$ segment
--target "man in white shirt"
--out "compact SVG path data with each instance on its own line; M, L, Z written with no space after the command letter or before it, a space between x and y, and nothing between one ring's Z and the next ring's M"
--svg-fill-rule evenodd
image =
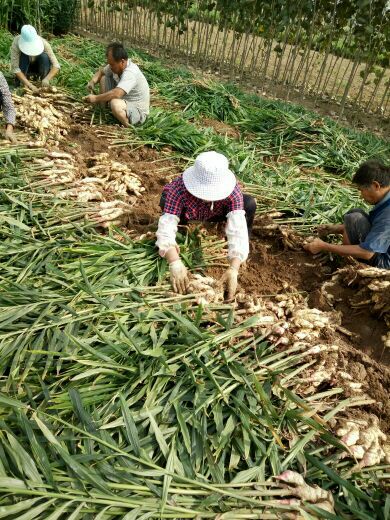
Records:
M87 88L92 93L83 99L89 103L100 103L103 105L109 103L112 113L116 119L126 127L137 124L142 124L149 113L150 97L150 92L148 82L138 66L129 59L126 50L121 43L110 43L106 49L107 65L99 69L88 83ZM98 82L100 85L100 95L93 94L93 89Z

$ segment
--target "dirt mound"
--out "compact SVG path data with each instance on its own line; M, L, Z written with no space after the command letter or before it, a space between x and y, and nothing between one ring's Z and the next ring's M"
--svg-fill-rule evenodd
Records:
M388 344L390 333L389 327L390 323L390 275L385 271L358 265L350 266L337 270L330 280L323 283L321 289L313 296L311 304L323 309L334 309L342 314L342 324L351 334L349 338L351 344L377 361L390 366L390 351Z
M130 216L129 227L138 232L142 233L155 227L160 211L159 203L163 186L181 172L177 163L170 158L168 152L159 152L145 146L133 147L113 147L103 136L105 130L113 130L110 126L88 127L81 124L75 124L69 134L69 142L64 145L64 149L76 156L80 172L85 172L88 168L88 158L96 154L107 153L111 160L120 162L128 167L140 178L145 189L143 196L134 206Z

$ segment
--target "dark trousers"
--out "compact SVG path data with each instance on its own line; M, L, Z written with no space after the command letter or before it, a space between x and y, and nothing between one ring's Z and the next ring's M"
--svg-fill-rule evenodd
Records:
M344 222L345 230L351 245L358 245L364 241L368 234L371 229L371 224L367 213L363 210L359 208L354 208L346 213L344 216ZM378 264L378 255L375 254L370 260L360 260L360 262L366 263L374 266ZM379 264L378 267L382 267Z
M34 62L30 62L30 57L27 55L21 52L19 62L19 67L26 77L31 76L37 76L41 79L43 79L47 76L50 71L51 67L51 63L47 53L43 52L43 53L36 57Z
M245 216L249 234L253 225L256 209L256 203L255 198L249 195L243 194L243 200L244 204ZM227 218L226 214L224 215L217 216L207 220L210 222L224 222ZM161 196L160 203L160 208L164 211L166 195L164 191ZM180 225L187 225L188 221L183 213L180 218Z
M345 229L351 245L358 245L364 241L369 232L371 228L371 224L369 220L368 214L360 208L354 208L346 213L344 217L344 223Z

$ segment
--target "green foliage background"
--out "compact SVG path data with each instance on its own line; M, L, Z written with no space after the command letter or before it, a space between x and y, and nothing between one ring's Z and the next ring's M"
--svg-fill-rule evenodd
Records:
M168 14L167 27L176 28L181 32L187 31L192 20L200 20L218 24L220 29L229 28L239 33L251 33L282 41L287 33L290 43L302 45L310 43L310 47L319 51L330 51L352 59L357 51L367 58L374 55L378 65L388 67L390 58L390 35L389 10L386 0L298 0L294 2L287 2L283 0L271 0L267 2L256 0L182 0L115 0L104 2L97 0L89 0L88 7L93 7L98 10L103 8L109 11L126 11L138 6L156 13L161 19ZM346 38L347 42L341 43Z
M78 2L75 0L0 0L0 26L8 28L13 31L19 31L22 25L27 24L31 24L37 27L37 29L56 34L62 34L69 31L73 23Z

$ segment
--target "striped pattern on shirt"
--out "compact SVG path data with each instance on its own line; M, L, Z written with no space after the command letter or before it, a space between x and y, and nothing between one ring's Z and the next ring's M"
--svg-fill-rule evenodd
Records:
M11 94L8 84L3 74L0 71L0 105L3 111L4 118L7 124L15 125L16 118L16 114Z
M242 192L238 183L236 185L233 191L227 198L213 202L205 201L194 196L186 189L182 176L179 176L170 183L165 186L164 190L166 197L164 208L164 213L173 214L180 218L183 217L189 221L193 220L198 221L206 221L216 217L226 215L233 211L244 209L243 198Z

